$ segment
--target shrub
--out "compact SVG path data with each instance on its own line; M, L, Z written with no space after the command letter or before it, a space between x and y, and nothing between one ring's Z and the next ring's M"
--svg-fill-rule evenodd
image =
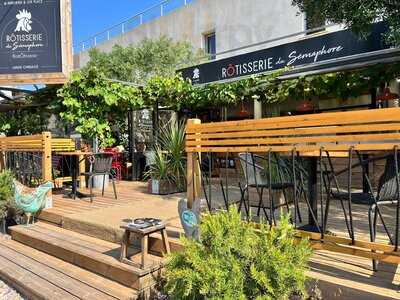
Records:
M12 205L13 189L13 174L9 171L2 171L0 174L0 218L2 218L6 216L9 209Z
M221 212L217 214L204 216L200 225L201 241L189 240L183 237L184 252L172 254L166 268L166 284L165 289L172 299L287 299L293 295L307 295L305 290L307 263L312 253L308 240L296 240L295 231L289 220L289 216L282 217L278 226L270 227L266 224L261 224L259 230L255 230L255 225L241 220L240 214L234 206L227 212Z

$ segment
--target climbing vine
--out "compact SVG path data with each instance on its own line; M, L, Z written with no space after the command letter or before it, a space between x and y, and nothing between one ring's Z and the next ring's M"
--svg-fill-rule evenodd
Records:
M94 68L84 72L77 72L72 74L70 81L58 90L58 97L57 101L59 105L60 115L65 122L76 125L76 130L81 133L86 137L91 138L97 137L102 145L109 145L113 143L114 139L112 135L112 124L117 122L122 119L125 120L128 110L132 108L139 108L144 105L140 90L136 87L108 81L97 69Z
M156 103L160 106L179 111L187 110L192 111L235 105L247 100L256 99L264 103L279 103L289 100L298 101L313 97L321 99L335 98L346 99L368 93L372 89L379 87L381 83L390 81L396 78L400 78L400 63L389 65L378 65L356 71L298 77L294 79L280 80L283 70L265 75L249 77L245 79L227 83L216 83L203 86L193 86L190 81L182 78L179 74L172 76L163 76L159 75L149 78L143 87L139 87L110 81L105 75L96 68L89 68L72 74L70 81L60 88L55 96L46 95L47 98L54 99L44 109L60 115L63 121L70 125L76 126L76 130L89 138L98 137L103 146L114 143L112 128L114 124L121 124L125 121L127 112L131 109L138 109L146 107L153 107ZM15 127L5 120L0 119L0 128L7 133ZM15 124L18 129L20 124Z

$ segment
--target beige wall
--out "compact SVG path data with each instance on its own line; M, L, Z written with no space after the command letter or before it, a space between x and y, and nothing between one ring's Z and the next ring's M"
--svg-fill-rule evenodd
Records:
M136 28L97 46L101 51L110 51L115 44L124 45L134 44L146 38L156 38L162 35L166 35L176 40L188 40L196 49L204 48L204 33L216 31L217 52L220 52L260 42L303 30L303 17L297 14L297 9L291 6L291 0L197 0L193 3L173 12ZM75 68L83 67L88 61L88 51L74 55ZM229 57L235 53L228 53ZM254 48L245 51L255 50Z

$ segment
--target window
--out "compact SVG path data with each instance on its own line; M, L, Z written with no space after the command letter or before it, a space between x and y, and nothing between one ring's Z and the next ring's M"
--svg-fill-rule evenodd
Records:
M206 54L208 54L210 59L215 59L216 57L216 36L214 31L213 33L211 33L204 35L205 45L205 50Z

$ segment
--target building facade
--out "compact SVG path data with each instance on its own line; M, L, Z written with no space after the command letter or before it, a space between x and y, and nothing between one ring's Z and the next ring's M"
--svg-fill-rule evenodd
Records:
M121 34L109 38L109 32L105 31L102 36L107 35L101 42L97 42L101 38L95 36L85 44L75 45L79 52L74 54L74 62L75 68L80 68L89 61L88 46L95 46L101 51L109 52L114 45L126 46L137 43L146 38L157 38L164 35L176 41L188 41L196 49L203 49L206 53L210 53L212 58L218 58L235 55L244 52L253 51L260 47L265 47L265 44L252 47L247 47L305 30L304 16L298 13L297 8L291 5L291 0L194 0L188 3L187 0L180 0L187 4L166 13L162 13L162 6L160 16L135 27L130 30L122 30ZM232 50L245 47L245 49L233 51ZM142 15L137 16L143 20Z

